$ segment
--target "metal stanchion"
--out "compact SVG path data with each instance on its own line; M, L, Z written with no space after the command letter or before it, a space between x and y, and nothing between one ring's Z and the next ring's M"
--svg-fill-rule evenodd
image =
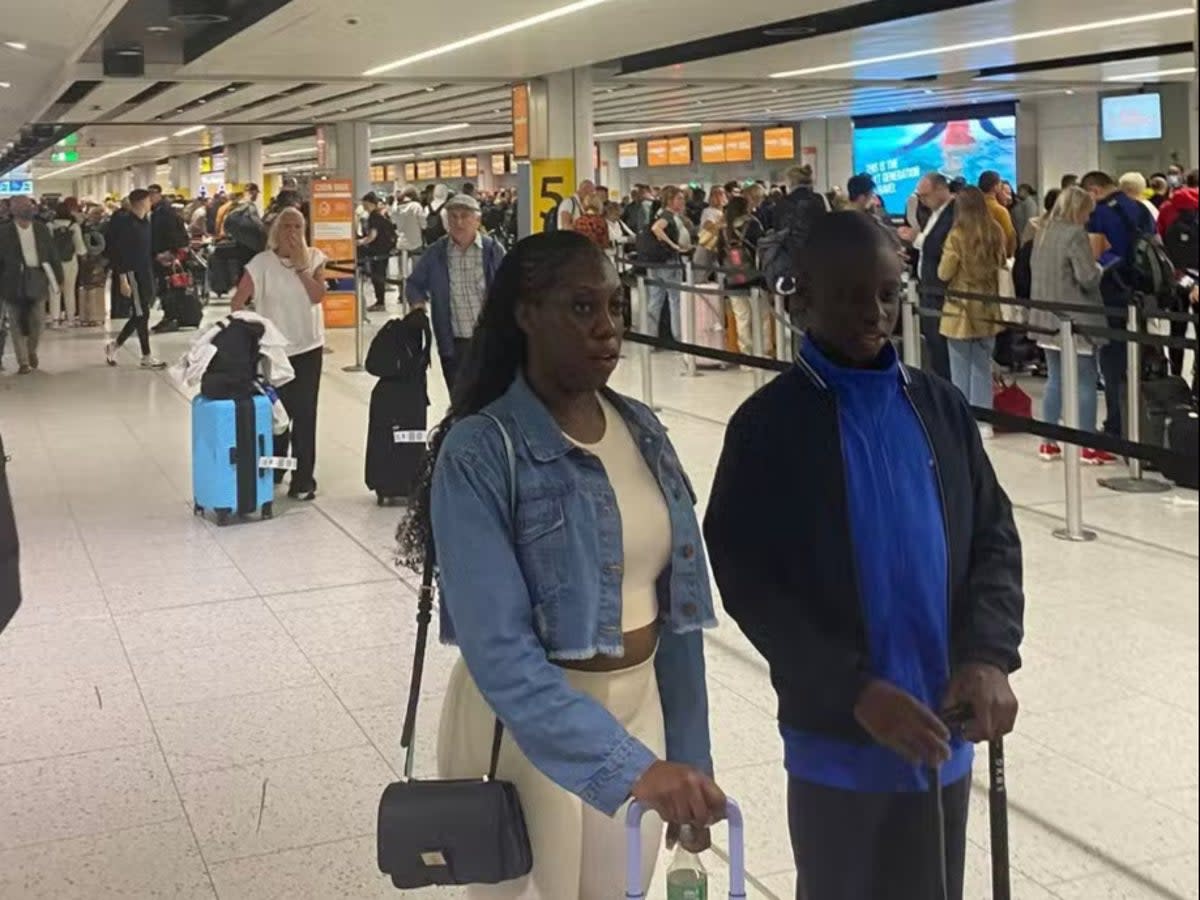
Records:
M361 259L356 248L354 263L355 293L356 298L355 319L355 361L353 365L344 366L342 370L346 372L360 372L364 371L363 361L364 357L363 346L364 331L363 327L366 314L364 299L364 280L360 266Z
M682 335L675 338L683 343L696 344L695 309L696 295L690 291L684 291L684 286L689 287L694 284L692 262L690 258L685 258L683 262L683 279L684 285L679 288L680 320ZM690 377L695 377L697 373L696 358L690 354L684 354L682 358L683 368L683 374Z
M764 350L764 340L762 314L763 310L761 294L759 287L753 287L750 291L752 355L756 357L762 357ZM765 382L765 377L762 369L755 367L752 369L753 383L756 390L762 387Z
M911 368L919 369L921 365L920 340L920 325L918 308L919 300L915 281L909 279L906 284L905 296L902 301L900 310L903 346L903 362Z
M655 409L653 397L653 387L651 347L642 343L639 347L643 401L650 409ZM647 288L644 275L639 275L637 279L637 286L636 291L638 300L637 319L637 326L640 333L646 336L657 337L651 334L651 321Z
M1141 345L1134 339L1127 344L1127 401L1123 416L1128 440L1134 443L1140 442L1141 410L1140 385L1141 377ZM1171 485L1161 480L1144 478L1142 460L1132 457L1128 457L1128 476L1099 479L1100 486L1119 492L1140 493L1157 493L1171 490ZM1132 302L1128 307L1127 330L1135 335L1141 334L1142 322L1138 305Z
M1062 540L1081 542L1096 540L1095 532L1084 529L1082 521L1081 472L1080 447L1066 444L1063 448L1065 482L1065 527L1055 530L1052 535ZM1066 427L1076 429L1080 428L1079 415L1079 382L1078 361L1073 323L1064 317L1060 323L1060 350L1062 373L1063 419Z
M795 352L794 341L794 335L789 327L790 319L787 314L785 297L780 294L772 294L776 335L775 348L775 358L780 361L787 362L793 361Z

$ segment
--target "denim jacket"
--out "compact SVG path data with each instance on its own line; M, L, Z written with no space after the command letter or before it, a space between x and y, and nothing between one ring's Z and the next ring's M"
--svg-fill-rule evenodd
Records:
M457 423L446 437L433 476L432 519L439 564L442 640L459 646L476 685L530 761L557 784L612 816L656 756L595 700L571 688L556 661L621 655L622 532L615 496L600 461L571 443L520 374L505 395L484 410L504 424L513 444L516 461L516 513L511 515L509 462L502 434L493 420L477 415ZM648 408L610 392L605 393L630 429L667 501L672 531L672 560L657 584L661 637L655 662L665 722L667 758L711 771L702 628L715 626L707 560L694 510L695 495L662 425Z

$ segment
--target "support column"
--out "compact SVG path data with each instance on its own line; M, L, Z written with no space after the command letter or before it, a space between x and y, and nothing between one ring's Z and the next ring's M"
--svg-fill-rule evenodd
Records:
M263 178L263 163L262 142L256 140L230 146L225 150L226 168L226 182L240 184L254 183L261 187Z
M133 187L138 188L145 188L157 181L157 167L155 163L147 163L139 164L133 167L132 177Z
M826 171L829 187L838 187L844 192L849 179L853 174L853 127L851 117L832 117L826 120L828 159Z
M1100 168L1100 133L1099 102L1096 93L1078 92L1070 95L1039 98L1037 105L1037 183L1042 192L1058 186L1064 173L1081 174Z
M189 199L198 196L200 185L200 178L199 155L193 153L171 158L170 163L170 179L172 187L181 192L185 193Z
M593 80L590 68L579 68L545 75L529 82L529 126L530 162L521 165L518 208L521 212L519 231L521 237L542 230L543 216L553 208L556 196L569 197L582 180L597 178L593 166Z
M805 163L805 148L812 148L815 154L813 166L813 183L817 190L823 193L832 187L829 174L830 160L828 130L828 119L811 119L798 122L797 135L797 163L801 164Z
M326 171L334 176L352 181L355 200L371 190L370 171L370 128L366 122L339 122L324 128L326 144Z

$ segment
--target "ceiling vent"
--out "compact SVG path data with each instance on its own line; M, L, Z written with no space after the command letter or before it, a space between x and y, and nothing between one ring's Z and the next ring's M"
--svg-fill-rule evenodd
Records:
M228 9L228 0L171 0L169 5L170 11L168 19L175 24L186 26L202 26L226 23L231 19Z

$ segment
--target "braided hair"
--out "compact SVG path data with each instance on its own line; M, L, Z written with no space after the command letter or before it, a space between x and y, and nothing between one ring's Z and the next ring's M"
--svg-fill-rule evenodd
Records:
M458 373L448 414L431 434L428 450L423 460L408 510L397 530L397 564L420 572L432 536L431 515L431 488L436 461L449 430L459 421L477 413L504 395L525 365L527 357L527 340L517 321L517 308L524 302L536 303L550 290L561 283L573 266L585 262L608 263L603 253L591 240L574 231L558 231L524 238L504 257L486 296L474 334Z

